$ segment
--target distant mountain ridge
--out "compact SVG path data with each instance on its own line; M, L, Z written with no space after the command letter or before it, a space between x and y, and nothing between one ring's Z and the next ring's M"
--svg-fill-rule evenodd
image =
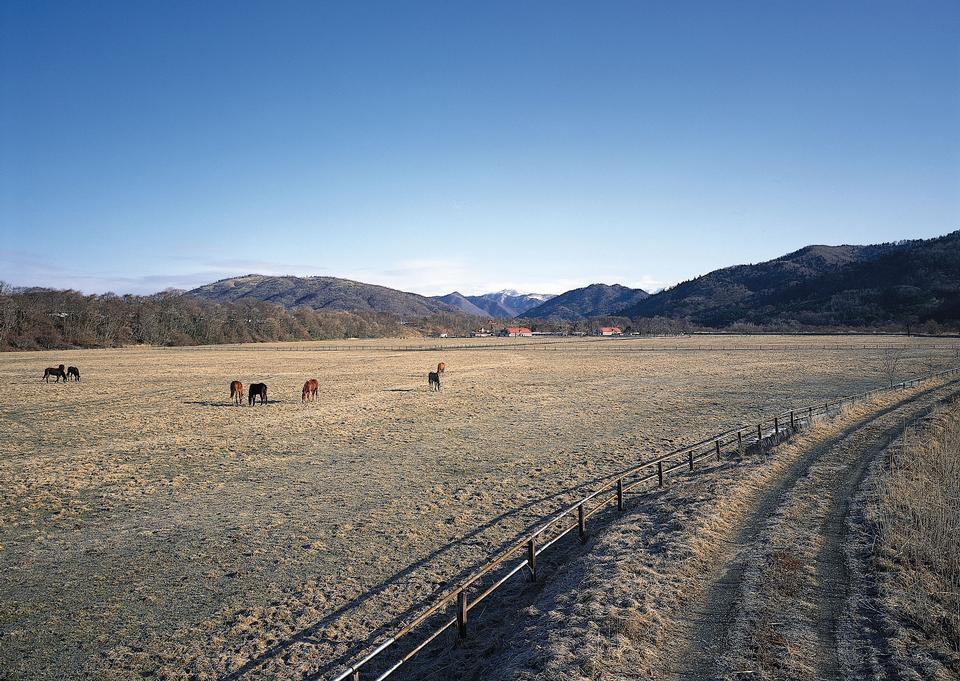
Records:
M869 245L809 246L768 261L722 268L654 294L620 285L593 284L556 295L526 294L508 290L468 297L455 291L444 296L429 297L335 277L309 277L249 275L224 279L182 294L216 302L266 301L290 308L305 306L317 310L384 313L409 318L424 318L441 313L500 319L520 318L572 321L602 316L621 316L636 319L659 317L684 321L703 328L723 328L735 324L783 327L870 327L960 321L960 230L938 238ZM178 291L156 293L157 298L178 296Z
M474 304L469 297L464 296L458 292L455 291L451 293L443 296L431 296L432 299L443 303L471 316L486 317L492 316L488 312Z
M683 283L622 309L621 314L633 318L660 316L686 320L701 326L720 328L735 323L822 326L872 326L881 324L960 320L960 230L939 238L860 246L850 245L834 246L812 245L766 262L722 268Z
M456 308L440 301L416 294L400 291L386 287L333 277L322 277L271 276L251 274L243 276L224 279L189 291L186 295L217 302L234 302L246 300L258 300L279 304L287 308L304 306L317 310L327 310L351 312L376 312L413 317L423 317L442 312L456 312Z
M457 291L443 296L432 296L433 299L455 307L465 313L470 315L504 319L521 316L528 310L554 297L550 294L524 293L508 289L497 292L470 296L464 296Z
M597 283L581 288L568 291L526 311L523 316L532 319L551 319L572 320L590 317L611 315L650 296L645 290L626 287L618 284L609 285Z
M556 296L551 294L523 293L513 290L506 289L497 292L467 297L470 302L482 309L489 315L498 318L521 316L528 310Z

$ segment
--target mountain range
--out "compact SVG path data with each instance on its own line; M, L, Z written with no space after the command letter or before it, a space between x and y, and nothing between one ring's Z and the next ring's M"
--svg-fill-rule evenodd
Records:
M498 318L510 318L522 316L530 310L556 297L550 294L522 293L510 289L497 292L471 296L463 296L456 291L445 296L435 296L434 299L453 306L468 314Z
M601 316L620 316L634 319L656 317L683 320L705 328L724 328L733 324L856 327L960 320L960 230L938 238L869 245L809 246L773 260L719 269L654 294L616 284L593 284L555 296L509 291L469 296L455 292L442 296L428 297L380 286L332 277L306 277L250 275L226 279L189 291L186 295L221 302L264 300L289 308L305 306L318 310L386 313L404 317L425 317L441 313L456 313L479 317L569 321Z

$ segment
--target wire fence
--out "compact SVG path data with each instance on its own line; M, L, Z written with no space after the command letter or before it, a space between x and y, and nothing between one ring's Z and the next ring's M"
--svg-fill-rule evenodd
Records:
M525 534L447 591L387 638L377 643L370 642L372 649L335 676L331 681L360 681L363 673L372 661L382 662L382 656L403 641L411 646L398 654L393 662L386 661L378 675L369 677L381 681L387 678L445 632L455 628L459 638L466 638L470 612L514 576L525 570L531 580L537 580L537 559L564 537L575 531L581 543L587 541L587 519L613 505L621 512L625 506L625 495L648 483L661 487L670 474L680 470L692 471L697 463L706 460L722 461L724 453L742 452L751 445L760 447L807 426L816 418L883 393L900 390L960 373L960 366L877 389L784 411L754 423L742 425L674 450L606 477L602 485L589 494L546 518L531 532ZM519 561L510 566L508 562L519 557Z

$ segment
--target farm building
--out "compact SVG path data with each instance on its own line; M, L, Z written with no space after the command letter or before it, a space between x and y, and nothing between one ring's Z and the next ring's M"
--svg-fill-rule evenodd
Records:
M533 335L531 329L524 327L507 327L502 333L503 336L516 337L529 337Z
M622 331L620 327L600 327L599 335L603 336L607 336L622 335Z

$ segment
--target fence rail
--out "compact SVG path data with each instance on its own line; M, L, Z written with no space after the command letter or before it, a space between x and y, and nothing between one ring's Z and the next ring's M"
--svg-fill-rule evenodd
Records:
M589 337L539 341L509 340L498 343L461 343L384 346L371 344L359 345L344 344L304 345L284 344L283 348L270 344L247 344L196 346L175 349L198 351L226 349L253 352L273 351L292 352L432 352L474 350L512 350L517 348L551 350L578 344L590 344L594 349L606 344L614 346L608 349L627 349L639 352L690 352L829 351L896 350L924 351L929 350L946 350L960 352L960 343L944 344L903 343L899 344L780 344L774 343L734 346L681 344L639 347L628 347L643 341L650 341L653 337L617 337L611 338Z
M681 469L693 470L697 462L707 459L722 460L724 451L736 444L736 450L793 432L810 424L815 418L882 393L899 390L960 373L960 366L888 386L830 400L819 404L786 410L752 423L735 427L607 476L602 485L589 494L547 517L534 530L523 535L462 580L361 658L351 663L330 681L360 681L363 668L409 634L441 616L443 610L454 603L454 612L429 631L419 641L376 677L376 681L385 679L446 631L456 627L460 638L467 636L469 612L519 572L527 568L531 581L537 578L537 558L562 538L576 530L581 543L587 541L587 519L614 503L621 512L625 506L625 495L645 483L656 481L657 487L663 487L666 476ZM518 555L524 557L485 587L482 583L484 578Z

